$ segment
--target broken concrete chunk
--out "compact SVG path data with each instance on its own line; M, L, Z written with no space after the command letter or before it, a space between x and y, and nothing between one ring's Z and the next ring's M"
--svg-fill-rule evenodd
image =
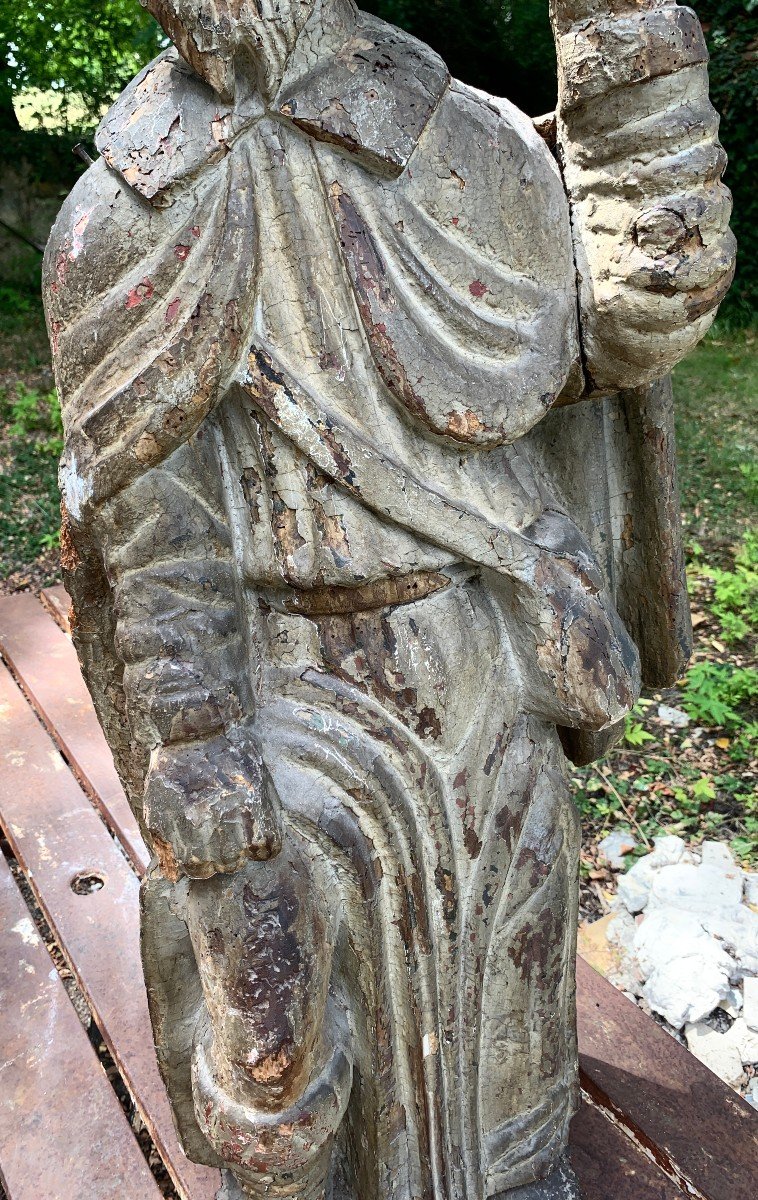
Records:
M609 864L613 868L619 870L625 867L625 856L631 853L637 846L637 841L628 829L615 829L598 844L598 850L600 854Z
M743 1016L748 1028L754 1032L758 1033L758 978L754 977L745 977L743 981Z
M678 958L661 965L650 975L643 988L642 995L652 1010L662 1016L673 1028L678 1029L687 1023L701 1021L717 1007L729 988L729 975L723 964L715 955L703 956L698 953L685 958Z
M745 977L758 975L758 915L745 905L741 905L730 911L719 910L701 916L703 928L721 943L736 962L734 978L735 982Z
M654 838L654 849L648 857L650 864L656 868L674 864L680 861L686 850L686 844L683 838L677 835L661 835Z
M641 971L646 980L642 993L651 1009L661 1015L676 1029L687 1022L696 1022L710 1014L730 992L730 980L735 968L735 961L704 929L695 914L674 911L650 913L638 927L634 943L634 952Z
M680 709L663 704L659 704L657 711L657 715L660 722L675 728L684 728L689 725L690 719L687 713Z
M741 991L736 987L732 987L726 996L721 1002L719 1006L728 1016L735 1018L739 1015L743 1005L743 997Z
M726 1083L733 1087L738 1086L743 1077L742 1061L737 1047L727 1034L722 1034L701 1022L687 1025L685 1032L688 1048L701 1062Z
M743 872L744 886L744 897L747 904L758 908L758 872Z
M618 880L618 895L624 905L631 914L640 913L646 906L656 872L664 866L678 864L686 849L684 840L676 835L662 835L654 839L654 848L652 852L635 862L628 872Z
M735 867L730 871L705 863L698 866L686 863L677 863L662 868L656 875L651 885L649 901L651 907L669 907L691 912L710 914L716 912L732 911L740 905L742 894L742 880L740 871Z
M636 914L642 912L648 902L653 876L649 866L643 866L647 861L641 858L625 875L621 876L618 882L618 896L630 914Z
M745 1065L758 1063L758 1032L751 1030L743 1017L738 1017L725 1035L736 1048L740 1054L741 1062Z
M730 848L726 843L713 841L704 841L701 847L701 864L724 870L729 874L734 873L741 874L736 864Z

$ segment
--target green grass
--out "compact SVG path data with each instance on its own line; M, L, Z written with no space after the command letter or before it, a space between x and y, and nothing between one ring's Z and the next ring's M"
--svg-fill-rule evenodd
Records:
M710 836L729 842L739 861L758 867L758 804L756 755L758 743L758 673L754 659L758 621L758 535L756 521L758 495L758 339L755 328L731 330L718 325L674 373L679 471L689 582L696 627L693 663L677 687L643 699L627 720L624 742L602 762L574 773L575 793L582 814L586 848L583 869L588 876L596 867L591 845L618 824L632 829L639 844L637 854L646 852L654 835L676 832L695 843ZM686 729L667 727L656 718L659 701L684 709L691 721Z
M647 850L656 834L676 832L694 842L713 837L730 842L737 859L751 866L758 866L758 673L754 656L758 623L758 535L749 529L734 553L729 569L711 567L702 546L688 570L696 637L692 664L677 687L642 699L627 718L623 743L601 763L575 773L576 796L582 813L586 842L590 845L616 824L633 828L639 841L639 853ZM657 718L660 700L683 711L691 720L685 729L676 729ZM584 865L587 874L595 867L590 853Z
M15 387L0 390L0 467L0 544L2 548L0 579L5 579L58 544L60 513L57 480L57 466L62 447L60 408L55 391L44 393L18 382Z
M755 524L758 501L758 335L755 328L729 331L716 327L693 353L674 371L680 480L686 535L694 549L702 541L733 547L746 529Z
M27 376L50 368L50 353L40 295L41 255L0 230L0 385L6 388L20 378L29 383Z

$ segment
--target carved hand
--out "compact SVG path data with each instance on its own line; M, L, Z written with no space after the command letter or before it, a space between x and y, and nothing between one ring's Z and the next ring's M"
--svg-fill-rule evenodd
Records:
M164 873L174 881L183 874L193 878L209 878L215 874L233 872L249 859L258 860L273 858L281 848L279 799L249 729L244 724L204 742L164 746L154 750L145 789L144 817Z
M717 140L718 118L708 99L707 47L695 12L666 0L648 0L637 8L624 0L550 0L558 60L557 141L566 187L570 198L579 288L582 341L591 392L644 385L668 372L703 336L732 279L735 243L728 227L732 199L720 180L727 158Z

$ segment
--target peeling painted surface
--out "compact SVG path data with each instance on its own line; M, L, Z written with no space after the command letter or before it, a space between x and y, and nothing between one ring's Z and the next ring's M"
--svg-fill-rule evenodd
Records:
M122 778L156 857L143 891L144 949L157 1049L188 1153L211 1166L230 1165L243 1195L322 1200L327 1183L341 1200L468 1200L576 1194L562 1156L576 1096L573 971L578 825L566 784L565 752L585 762L613 741L645 678L665 679L687 655L669 392L658 379L702 333L732 274L729 208L695 16L668 3L596 13L590 4L554 4L561 87L556 116L533 123L507 103L450 80L438 57L410 37L336 0L271 5L204 0L202 21L190 0L149 0L176 46L144 70L107 115L97 136L101 155L64 206L46 254L45 295L65 424L63 549L78 651ZM686 105L703 118L690 134L680 111ZM568 404L601 393L597 406Z

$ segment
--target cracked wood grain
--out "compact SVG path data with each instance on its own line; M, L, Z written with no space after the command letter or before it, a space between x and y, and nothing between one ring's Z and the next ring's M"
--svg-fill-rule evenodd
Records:
M733 249L699 27L690 11L658 0L639 10L581 0L554 4L560 90L555 120L533 123L510 104L453 81L432 50L344 1L149 0L175 46L143 71L102 122L102 155L65 204L46 253L46 303L64 415L64 549L77 649L121 777L156 858L143 889L144 947L157 1049L184 1143L195 1160L230 1167L241 1195L311 1200L487 1200L578 1193L563 1157L577 1091L572 972L578 835L564 754L585 762L612 743L645 678L667 680L687 656L687 634L667 371L704 332L731 278Z

